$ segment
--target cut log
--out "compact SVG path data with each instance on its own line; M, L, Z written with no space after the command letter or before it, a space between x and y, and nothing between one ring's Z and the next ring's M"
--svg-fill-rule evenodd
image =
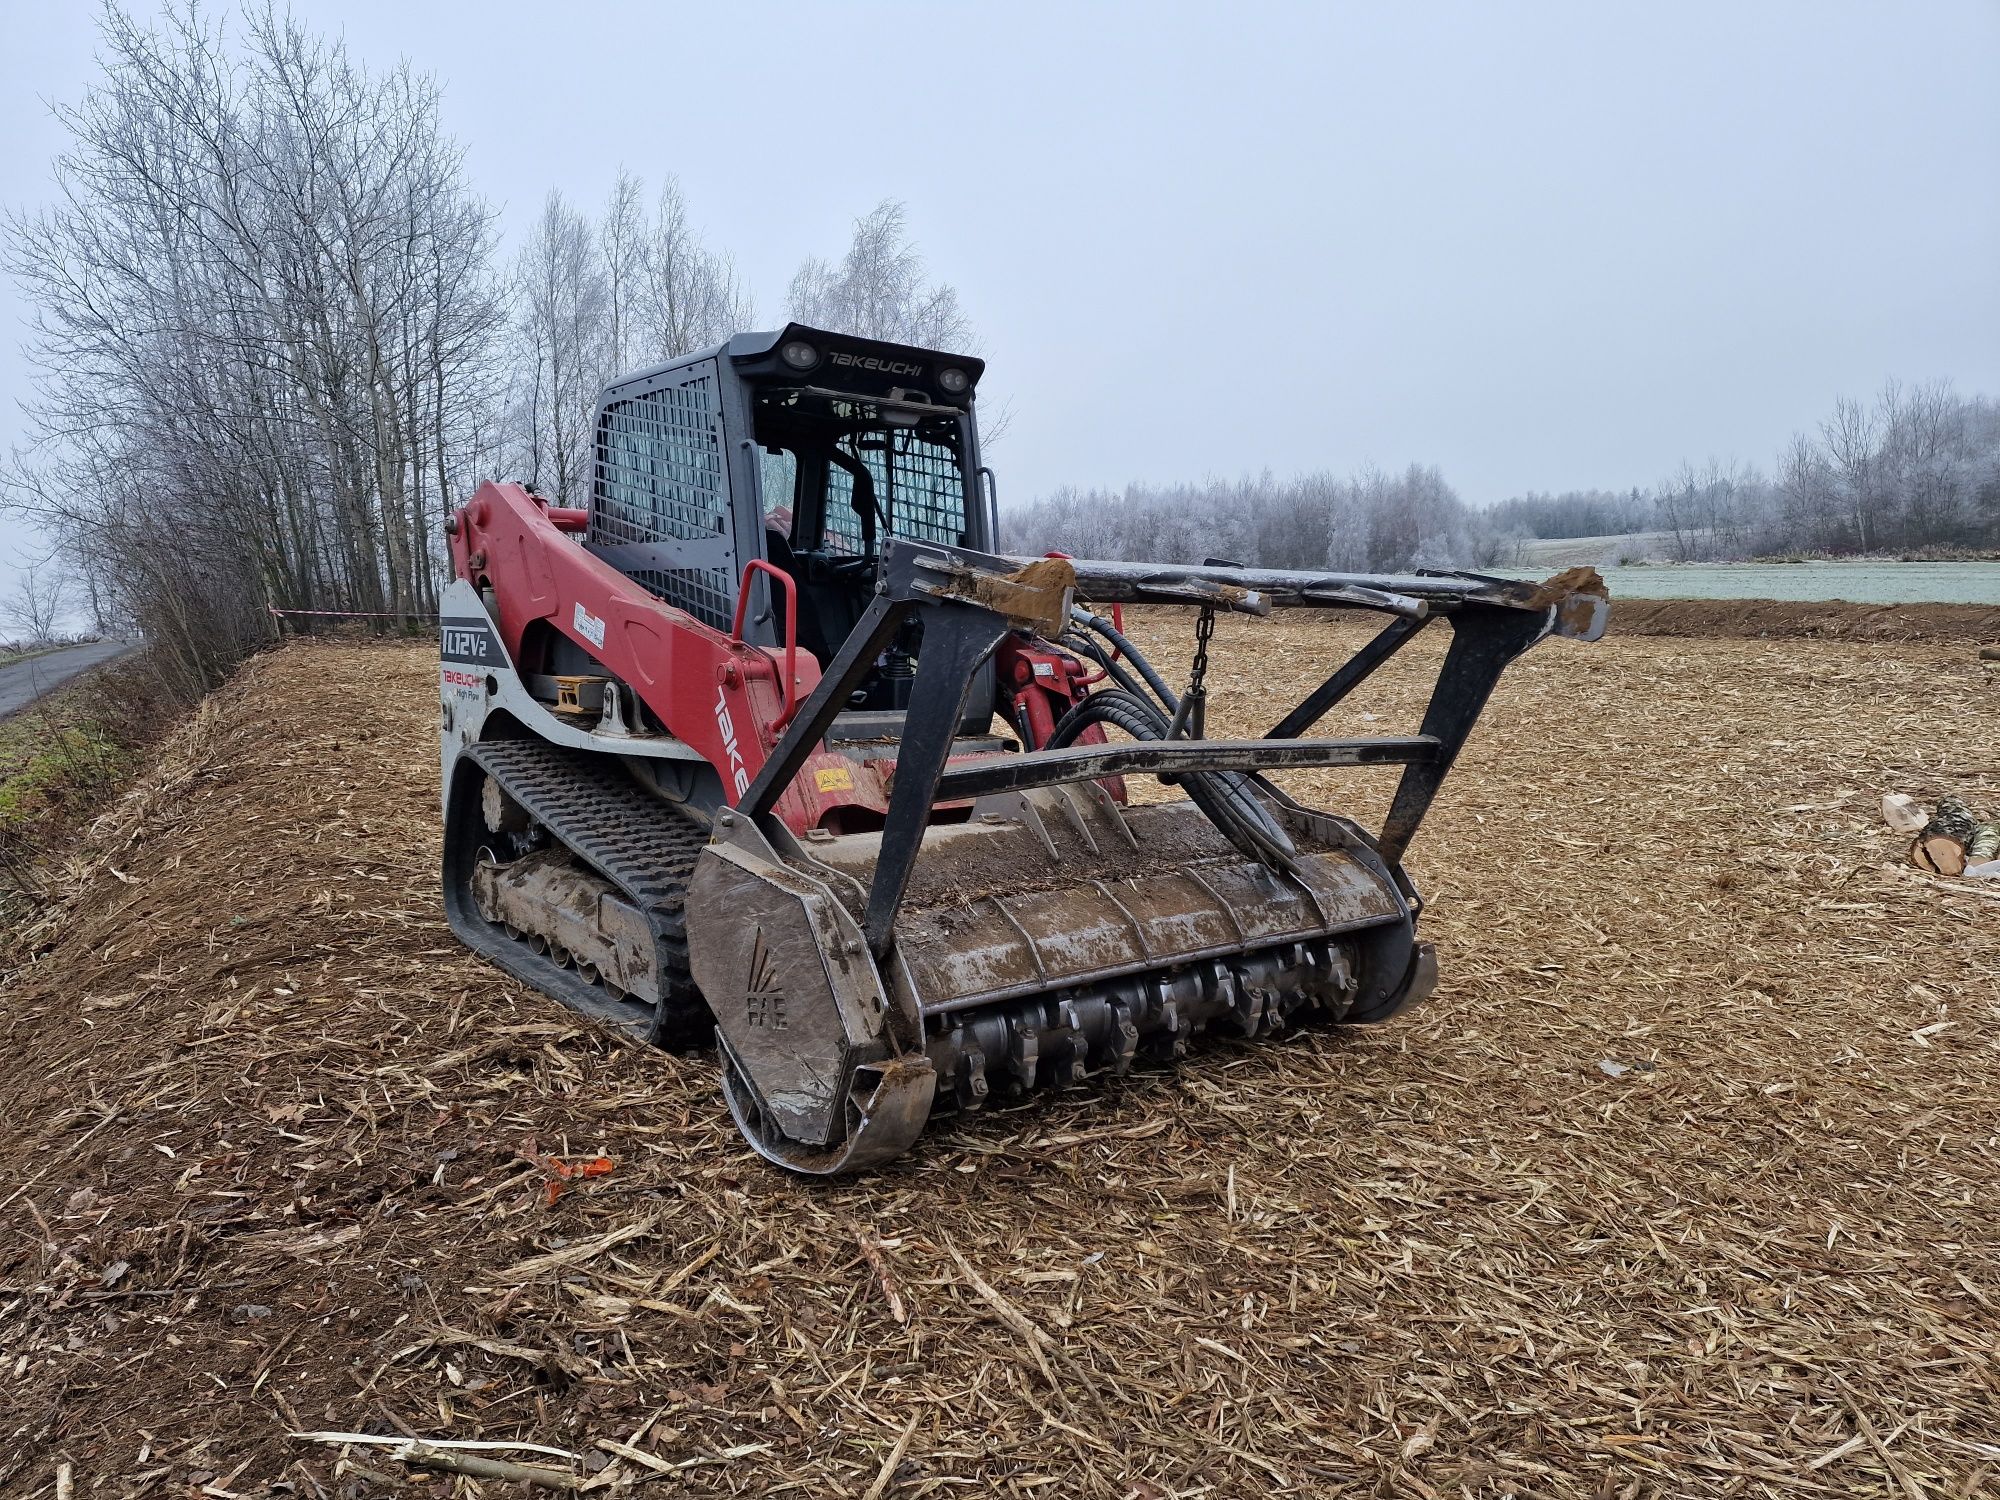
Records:
M1965 844L1959 839L1932 831L1927 831L1915 840L1910 851L1910 862L1920 869L1930 873L1954 877L1962 875L1967 865Z
M2000 856L2000 823L1989 822L1980 825L1967 843L1966 850L1968 865L1982 864Z

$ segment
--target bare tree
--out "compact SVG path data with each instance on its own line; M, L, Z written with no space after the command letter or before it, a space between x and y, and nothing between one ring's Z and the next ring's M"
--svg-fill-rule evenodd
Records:
M1832 468L1824 453L1805 434L1797 434L1780 456L1778 474L1778 500L1783 540L1815 550L1836 551L1844 525L1843 508Z
M694 229L678 182L669 176L660 187L643 259L636 314L646 357L664 359L716 344L754 324L752 301L739 279L732 259L708 249Z
M1882 499L1893 507L1893 516L1905 544L1921 547L1945 546L1970 540L1968 507L1971 497L1972 454L1967 439L1966 412L1946 381L1932 381L1907 390L1891 381L1877 402L1883 436L1877 464Z
M514 315L511 339L510 458L531 488L567 503L581 503L591 472L589 425L596 400L607 381L634 368L720 342L751 324L751 304L729 259L708 250L694 229L678 186L671 178L661 186L650 223L642 211L644 182L622 170L597 223L551 192L535 228L517 256L512 273Z
M0 604L0 622L4 622L19 644L35 647L52 644L69 612L69 592L65 578L55 566L28 566L20 573L15 588Z
M1742 554L1767 502L1768 490L1760 474L1746 465L1711 458L1701 465L1683 461L1674 475L1659 487L1656 504L1660 521L1673 540L1677 561L1703 561Z
M1879 529L1872 524L1878 498L1874 487L1877 468L1877 425L1874 417L1857 401L1842 397L1837 401L1832 416L1821 425L1822 437L1831 471L1845 499L1848 514L1853 521L1856 544L1863 553L1871 549Z
M462 152L441 133L436 86L407 66L374 74L266 2L247 11L237 36L192 6L169 11L150 29L113 5L102 16L104 74L78 104L57 110L72 142L57 162L58 201L44 213L9 220L5 260L38 310L30 353L38 371L30 450L4 475L4 499L37 517L89 571L105 614L131 617L156 639L185 691L204 688L270 629L270 607L422 614L435 608L440 513L480 464L481 423L467 415L483 399L498 311L488 270L493 214L464 187Z
M632 366L634 317L631 308L641 284L649 249L645 241L642 214L643 183L621 168L606 206L599 231L600 248L606 286L608 323L605 356L610 370L623 372Z
M848 250L836 265L813 257L801 265L788 290L788 309L794 319L835 331L930 348L975 352L972 330L953 286L927 282L924 261L908 234L904 205L887 199L856 223Z
M589 424L595 397L612 372L609 282L598 240L588 221L556 192L550 192L535 229L516 260L516 401L518 438L530 487L565 505L580 501L588 479Z

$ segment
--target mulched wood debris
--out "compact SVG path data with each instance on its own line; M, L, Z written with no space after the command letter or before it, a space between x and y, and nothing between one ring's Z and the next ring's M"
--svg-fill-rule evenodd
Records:
M2000 1041L2000 899L1908 870L1877 809L1884 789L2000 803L1994 737L1934 735L1935 725L1992 721L1992 689L1958 646L1642 638L1544 645L1512 670L1412 857L1446 978L1432 1004L1385 1026L1202 1049L1175 1069L939 1125L895 1168L837 1185L788 1180L752 1158L725 1117L709 1057L674 1057L605 1037L466 954L438 915L434 655L420 648L298 644L257 659L168 744L142 783L94 829L0 997L0 1494L213 1496L524 1493L517 1484L405 1468L388 1446L295 1441L297 1430L534 1443L576 1456L500 1453L597 1489L678 1495L1437 1496L1977 1495L2000 1489ZM1262 730L1360 636L1318 621L1226 619L1218 632L1212 733ZM1435 646L1422 640L1321 732L1403 728ZM1387 782L1322 772L1292 778L1309 800L1379 814ZM1151 612L1136 626L1173 674L1185 672L1185 620Z

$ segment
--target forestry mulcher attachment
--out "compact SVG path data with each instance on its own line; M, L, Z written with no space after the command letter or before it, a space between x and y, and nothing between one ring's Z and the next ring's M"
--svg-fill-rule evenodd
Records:
M1412 929L1420 901L1399 862L1504 666L1545 635L1599 636L1607 608L1594 574L1533 585L1467 574L1361 575L994 556L996 508L972 413L981 361L790 326L669 362L611 385L596 411L591 504L561 509L512 484L486 484L446 522L455 573L441 611L445 907L460 938L523 981L591 1017L670 1048L717 1040L727 1105L755 1150L789 1169L824 1175L879 1164L906 1150L935 1109L970 1109L1179 1055L1204 1030L1255 1039L1308 1017L1379 1022L1434 988L1436 960ZM1204 737L1210 632L1217 614L1296 608L1380 612L1386 626L1259 740ZM1436 619L1451 635L1420 731L1397 738L1306 738L1332 707ZM1270 778L1290 768L1400 766L1394 802L1379 833L1293 801ZM1116 623L1125 604L1185 605L1195 616L1195 667L1177 691ZM1135 806L1124 794L1135 775L1176 783L1185 797Z

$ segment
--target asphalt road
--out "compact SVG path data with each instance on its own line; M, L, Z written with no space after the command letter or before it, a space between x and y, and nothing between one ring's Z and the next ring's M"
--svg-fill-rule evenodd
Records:
M106 640L53 651L0 667L0 718L5 718L85 671L114 659L133 649L132 642Z

